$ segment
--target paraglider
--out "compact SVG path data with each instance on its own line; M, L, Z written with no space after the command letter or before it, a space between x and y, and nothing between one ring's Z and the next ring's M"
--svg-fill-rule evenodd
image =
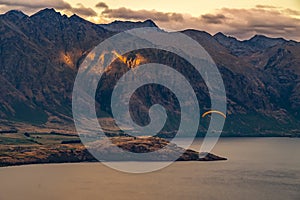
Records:
M209 111L208 111L202 114L202 117L204 117L209 114L214 113L216 113L222 116L226 119L226 115L222 112L215 110L211 110Z

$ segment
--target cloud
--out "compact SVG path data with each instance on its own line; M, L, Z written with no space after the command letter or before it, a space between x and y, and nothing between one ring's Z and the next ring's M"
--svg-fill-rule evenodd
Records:
M62 0L0 0L0 11L6 11L12 9L17 9L33 13L42 8L51 7L62 11L69 14L75 13L89 19L101 19L101 22L109 22L112 20L140 20L153 19L161 28L172 30L181 30L190 28L207 31L212 34L219 32L242 39L246 39L251 37L256 34L261 34L273 37L282 37L295 40L300 41L300 10L289 9L267 5L258 5L249 9L225 8L218 9L213 12L204 14L200 16L192 16L189 14L170 12L163 12L155 10L135 10L124 7L113 9L103 2L96 3L95 7L103 10L100 16L91 8L84 7L82 4L78 4L77 7L73 7L69 4Z
M157 21L165 22L176 21L183 21L183 17L182 14L169 12L161 12L154 10L133 10L123 7L115 9L106 8L102 13L105 17L110 18L114 18L130 20L142 20L151 19Z
M74 8L76 7L73 7L69 9L68 10L75 13L79 15L87 16L87 17L89 16L94 17L92 16L97 16L97 13L91 8L84 7L82 4L76 4L80 7Z
M292 15L296 15L300 16L300 11L298 11L290 9L286 9L283 11L287 14Z
M289 9L277 8L269 6L261 9L262 5L254 8L250 9L242 9L224 8L216 10L212 13L204 14L198 17L192 16L187 14L183 15L183 20L179 22L167 23L161 21L157 23L160 27L168 28L166 29L181 30L190 28L207 31L212 34L219 32L221 32L239 39L247 39L256 34L266 35L270 37L282 37L289 39L300 41L300 15L299 11Z
M273 37L282 37L289 39L300 40L300 12L296 10L288 9L267 5L258 5L253 8L247 9L223 8L214 11L216 12L204 14L198 17L192 16L188 14L169 12L162 12L154 10L131 10L133 9L123 7L114 9L109 8L105 3L100 2L96 5L101 8L105 8L102 12L102 16L107 19L140 20L152 19L162 28L174 30L181 30L190 28L203 30L213 34L220 32L242 39L247 39L256 34L261 34Z
M265 9L272 9L277 8L277 7L269 5L256 5L256 8Z
M0 0L0 5L2 5L10 7L21 7L31 9L39 9L47 7L52 7L58 9L70 9L71 7L72 6L68 3L62 0L33 0Z
M91 8L87 8L85 7L81 4L77 4L78 7L73 7L68 3L63 0L0 0L0 5L2 6L0 9L1 11L14 9L21 10L23 11L31 14L36 12L41 9L46 8L54 8L58 10L65 11L68 13L75 13L82 16L88 17L92 17L97 16L97 13Z
M292 15L287 14L286 10L282 10L277 8L265 9L260 8L246 9L234 9L224 8L217 11L217 13L221 14L226 16L226 20L214 27L209 25L202 16L201 20L204 26L208 25L207 29L211 29L211 31L217 31L216 28L228 34L236 36L243 39L250 37L255 34L262 34L274 37L283 37L300 40L299 34L300 30L300 19L290 16Z
M109 8L107 4L103 2L100 2L96 4L95 7L100 8Z
M204 23L213 24L219 24L223 23L223 21L227 18L222 14L215 14L217 15L209 14L204 14L206 15L202 15L201 18L206 22Z

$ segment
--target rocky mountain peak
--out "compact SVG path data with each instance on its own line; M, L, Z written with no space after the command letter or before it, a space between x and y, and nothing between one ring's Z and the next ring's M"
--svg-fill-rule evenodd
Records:
M217 38L227 38L227 36L221 32L219 32L215 34L214 37Z
M143 22L141 22L149 27L158 27L155 23L155 22L150 19L148 19Z
M216 33L213 37L215 37L213 38L219 41L220 41L223 40L221 41L228 40L240 42L239 40L231 36L228 36L221 32Z
M14 15L20 17L21 17L28 16L21 11L19 10L12 10L7 12L6 11L5 15Z
M259 48L268 48L273 46L282 44L288 42L285 39L281 38L272 38L262 35L255 35L250 39L245 41L245 43L247 43L251 45L251 46L255 46Z
M46 8L38 12L31 16L29 17L32 18L46 18L44 17L51 18L57 18L62 16L60 12L58 12L53 8Z
M4 14L0 16L2 16L9 19L9 20L14 21L22 19L26 17L29 17L21 11L19 10L12 10L7 12Z
M73 14L69 19L74 21L81 22L87 22L90 23L76 14Z
M124 31L129 30L135 28L152 27L158 27L152 20L148 19L149 20L135 22L127 21L121 21L117 20L109 24L102 24L98 25L108 30L113 31Z

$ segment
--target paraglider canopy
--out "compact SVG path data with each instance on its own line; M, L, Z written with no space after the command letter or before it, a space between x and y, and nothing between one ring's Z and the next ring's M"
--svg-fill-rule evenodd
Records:
M202 114L202 117L204 117L209 114L214 113L216 113L222 116L226 119L226 115L222 112L215 110L211 110L209 111L208 111Z

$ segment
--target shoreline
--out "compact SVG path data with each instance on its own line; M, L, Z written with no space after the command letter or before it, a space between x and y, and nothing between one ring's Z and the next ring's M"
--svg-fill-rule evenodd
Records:
M101 163L103 162L96 160L92 160L94 161L71 161L53 162L39 162L39 161L14 163L11 163L2 165L2 163L0 163L0 169L2 168L17 167L35 165L42 165L61 164L74 164L93 163ZM176 160L173 162L215 162L228 161L228 159L223 157L220 157L220 159L216 160ZM131 161L127 160L129 161L108 161L111 162L129 162L144 163L148 163L167 162L169 161L146 161L148 160L142 161ZM213 153L212 155L214 155ZM216 156L218 157L220 156Z
M91 151L101 156L100 160L115 161L142 161L140 162L149 161L196 161L210 161L227 160L227 158L204 152L199 153L199 152L189 149L184 149L174 144L171 144L168 140L152 137L137 138L129 137L117 137L113 138L112 137L110 142L106 140L91 142L88 150L83 144L53 144L37 145L39 144L31 145L6 145L0 146L0 166L7 166L31 164L50 163L63 163L86 162L95 162L99 161L89 152ZM137 157L133 154L124 154L121 152L126 151L133 153L147 153L156 151L161 150L158 154L149 154L150 156L146 158L142 157Z
M71 164L69 165L76 164L101 164L104 162L98 161L86 161L78 162L74 161L76 162L36 162L19 164L5 165L1 166L0 164L0 169L16 167L31 166L50 165L66 165ZM229 160L227 158L223 160L205 161L199 161L193 160L187 161L177 160L173 162L175 163L199 163L224 162ZM166 161L109 161L112 162L119 162L138 163L153 163L164 162L168 162Z

